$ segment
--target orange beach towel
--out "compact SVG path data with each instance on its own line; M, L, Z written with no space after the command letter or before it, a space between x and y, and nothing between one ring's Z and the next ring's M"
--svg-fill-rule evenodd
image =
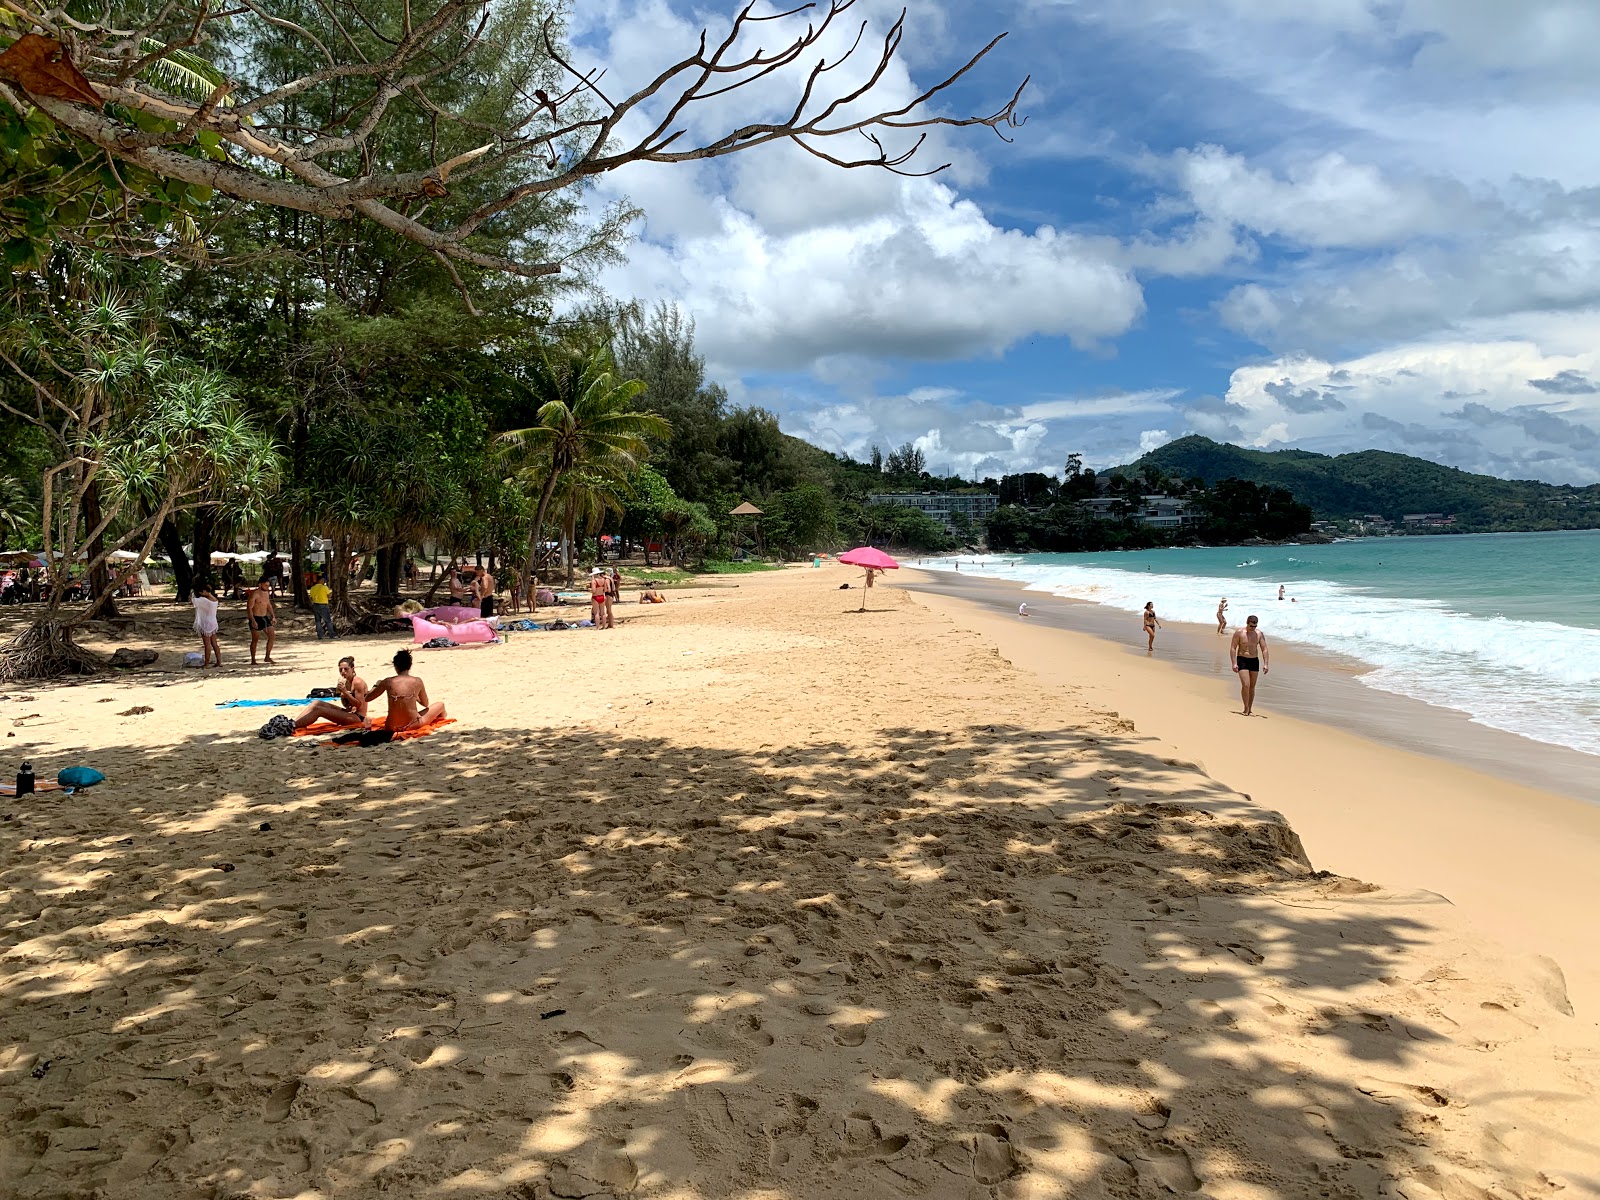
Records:
M310 726L297 730L294 736L322 736L352 732L357 726L341 726L325 721L318 721ZM456 723L456 719L446 717L427 725L394 734L393 740L407 740L426 736L450 724ZM330 741L324 745L337 745Z

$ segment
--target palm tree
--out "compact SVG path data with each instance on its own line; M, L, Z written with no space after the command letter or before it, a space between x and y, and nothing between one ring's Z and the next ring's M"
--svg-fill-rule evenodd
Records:
M30 528L37 514L36 508L29 498L20 480L12 476L0 475L0 540L20 538L24 531Z
M578 555L579 539L598 534L608 516L621 516L624 511L624 496L629 490L627 480L620 476L589 469L576 469L564 475L552 501L562 514L562 528L568 545L566 585L570 588L574 585L574 566Z
M618 380L610 348L604 345L548 347L534 358L527 382L528 392L538 405L535 425L502 433L499 439L524 462L523 472L544 474L531 530L528 556L522 575L525 585L533 585L542 543L543 526L556 488L566 474L581 468L605 476L624 477L636 471L646 457L649 439L664 439L670 435L670 424L658 415L633 410L631 403L647 386L639 380Z

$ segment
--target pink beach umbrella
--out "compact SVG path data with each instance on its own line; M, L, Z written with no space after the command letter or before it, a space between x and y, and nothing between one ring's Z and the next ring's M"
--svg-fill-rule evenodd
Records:
M860 566L866 569L866 581L860 611L865 611L868 590L873 586L874 572L900 568L898 562L888 554L873 547L867 546L853 549L839 555L838 561L846 564Z

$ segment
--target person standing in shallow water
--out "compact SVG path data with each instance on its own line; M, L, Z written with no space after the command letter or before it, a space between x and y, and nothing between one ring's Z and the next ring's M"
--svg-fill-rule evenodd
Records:
M1248 617L1245 628L1235 631L1230 647L1233 669L1239 676L1244 716L1253 715L1253 703L1259 674L1268 671L1268 650L1265 635L1258 629L1258 617L1252 614Z
M1143 614L1143 627L1148 639L1147 651L1153 651L1156 631L1161 625L1154 609L1153 600L1146 604Z
M1221 597L1216 615L1218 623L1217 631L1219 635L1225 632L1227 627L1227 622L1225 614L1228 607L1228 601L1226 597Z

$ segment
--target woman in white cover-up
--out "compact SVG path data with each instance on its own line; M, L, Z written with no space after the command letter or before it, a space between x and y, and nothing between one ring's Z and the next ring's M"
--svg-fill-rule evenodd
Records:
M216 666L221 667L220 649L218 643L219 628L217 614L219 602L208 581L197 584L192 599L196 614L194 626L202 641L203 658L202 667L210 666L214 657Z

